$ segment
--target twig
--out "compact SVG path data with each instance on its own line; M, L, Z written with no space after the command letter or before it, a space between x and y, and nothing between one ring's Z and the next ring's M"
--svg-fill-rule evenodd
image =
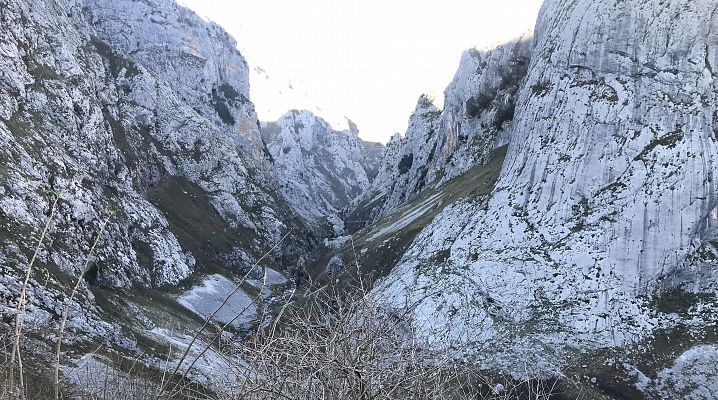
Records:
M111 217L111 214L103 222L97 236L94 241L87 256L86 261L68 300L67 301L63 313L63 317L59 328L56 349L54 375L54 396L55 400L59 400L60 396L59 375L60 366L61 346L70 307L82 281L87 271L96 247L100 240Z
M21 289L20 296L16 310L15 327L15 332L10 360L9 370L8 385L9 389L8 394L8 399L14 399L14 364L19 352L20 339L22 332L23 317L26 309L26 305L27 289L35 261L56 211L57 205L60 199L60 192L53 192L55 198L52 204L49 217L42 231L32 257L28 265L25 278Z

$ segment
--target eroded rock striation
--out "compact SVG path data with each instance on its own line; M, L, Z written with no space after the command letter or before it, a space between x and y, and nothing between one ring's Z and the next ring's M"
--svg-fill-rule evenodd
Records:
M524 376L526 364L541 372L563 368L573 355L599 348L626 347L659 334L675 334L689 324L694 335L709 340L715 333L715 316L701 311L714 307L718 278L715 261L718 214L715 181L718 171L717 110L718 4L714 1L545 1L535 31L533 55L518 95L505 163L489 204L479 209L464 201L445 210L419 235L398 266L376 291L395 307L412 305L411 314L430 344L470 349L490 367L502 368ZM685 293L687 306L661 307L674 293Z

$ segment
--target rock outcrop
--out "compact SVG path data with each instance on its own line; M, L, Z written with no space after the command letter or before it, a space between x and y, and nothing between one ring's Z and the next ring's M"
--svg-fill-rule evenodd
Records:
M533 43L529 32L517 40L487 51L469 50L464 53L454 79L445 91L444 110L439 110L428 96L422 95L409 122L409 126L403 138L395 134L388 145L376 179L368 190L354 201L345 213L348 228L353 231L369 224L386 215L428 188L438 186L466 172L472 167L487 163L493 150L508 142L515 110L519 87L527 72Z
M519 91L506 159L499 181L486 208L477 209L467 202L447 208L418 236L400 264L376 291L395 307L413 305L409 312L432 345L469 349L487 365L526 375L525 364L533 367L531 374L561 369L576 352L629 345L688 324L699 338L715 321L715 315L699 312L715 303L718 275L716 264L718 144L717 127L718 3L709 0L645 1L638 2L546 0L535 29L535 46L525 81ZM676 291L691 300L677 315L675 307L660 307Z
M90 264L79 298L87 312L71 322L77 331L98 331L99 324L82 323L81 318L97 318L88 287L155 287L176 284L192 274L214 268L236 271L246 270L289 231L294 231L270 258L277 268L292 267L313 245L312 231L275 190L253 107L248 98L247 65L227 34L170 0L136 1L38 1L8 0L0 8L0 168L0 255L2 315L12 314L20 278L48 216L54 195L61 197L31 282L30 310L46 323L56 322L69 286L82 271L89 248L104 220L110 221Z
M210 121L233 141L259 159L264 149L253 104L249 101L249 73L247 63L238 51L235 40L219 26L210 22L206 22L193 12L175 3L162 0L134 1L87 0L84 8L91 26L95 29L96 35L122 53L130 55L133 60L146 68L176 93L183 102L193 106L195 111Z
M341 233L344 227L339 214L350 202L366 190L376 175L380 160L384 152L384 146L378 143L366 142L358 138L358 131L334 131L327 122L307 111L292 110L275 122L264 123L262 127L263 136L273 160L275 176L282 194L300 215L310 221L314 221L326 227L330 234Z

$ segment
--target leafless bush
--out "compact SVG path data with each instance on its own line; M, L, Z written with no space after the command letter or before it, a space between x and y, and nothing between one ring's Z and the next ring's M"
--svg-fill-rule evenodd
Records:
M72 290L69 298L65 305L60 326L58 330L58 334L56 346L54 377L54 399L58 400L62 397L60 395L61 389L60 384L61 350L62 342L70 308L87 271L90 265L93 253L101 238L111 217L107 217L102 224L98 234L91 247L82 270L76 281L76 283Z
M60 192L52 192L54 198L50 210L50 214L40 234L37 245L35 247L32 257L27 266L25 276L20 291L15 313L14 331L12 337L12 343L10 356L7 366L7 397L11 399L15 398L16 384L15 385L16 374L15 368L17 365L17 378L19 378L19 385L20 397L25 398L25 384L23 366L21 351L21 342L23 327L23 318L26 310L27 302L27 291L35 262L41 249L49 228L55 215L60 197Z
M240 370L240 379L231 398L254 399L513 399L548 399L551 390L538 381L492 383L476 366L458 362L455 353L428 351L419 346L415 330L402 314L385 309L360 287L345 288L326 287L300 302L283 307L278 318L239 345L236 353L247 363Z

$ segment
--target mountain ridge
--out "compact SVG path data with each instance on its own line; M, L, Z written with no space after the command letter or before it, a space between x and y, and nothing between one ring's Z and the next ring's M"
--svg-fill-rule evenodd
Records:
M466 172L475 165L487 163L493 150L508 143L519 84L525 75L532 49L532 34L530 30L517 39L486 51L468 50L462 55L456 74L444 93L444 110L439 110L428 96L422 94L409 121L409 126L404 136L393 136L387 146L387 151L376 179L365 193L358 197L345 212L346 219L363 222L348 225L351 231L369 224L386 215L431 186L441 185ZM360 210L365 215L361 219L354 215L353 210Z
M478 209L465 204L426 227L405 254L401 262L376 291L395 307L419 301L411 314L432 347L482 343L472 355L501 370L524 374L523 360L533 367L530 373L553 373L569 364L571 352L599 353L609 348L628 347L688 326L711 344L715 323L713 316L699 312L702 307L713 307L716 289L714 231L716 141L713 134L716 103L716 77L707 66L715 64L715 2L565 2L549 0L544 3L535 32L535 50L518 100L506 161L487 207ZM676 315L658 308L675 290L696 301ZM645 385L646 396L659 396L662 381L658 378ZM651 358L665 349L651 345L641 357ZM660 393L660 396L689 396L689 391ZM448 255L437 262L436 253ZM441 294L427 298L429 291Z
M340 234L344 229L344 225L340 218L340 212L371 183L376 176L380 157L384 152L384 145L363 141L358 136L358 130L335 131L327 122L308 111L290 110L276 122L262 124L262 135L274 162L274 172L282 194L294 207L299 214L311 221L325 220L329 226L331 234Z

